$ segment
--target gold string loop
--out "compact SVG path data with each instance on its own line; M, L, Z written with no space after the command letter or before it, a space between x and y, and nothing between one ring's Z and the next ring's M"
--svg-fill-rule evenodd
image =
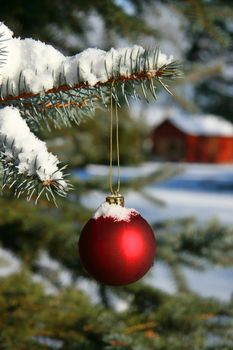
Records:
M119 195L120 193L120 155L119 134L119 122L118 107L117 102L114 98L114 102L113 99L113 84L111 88L110 105L110 131L109 129L110 135L110 142L109 147L110 151L109 158L109 187L111 195ZM113 114L115 114L115 128L116 126L115 135L116 153L117 165L117 186L116 190L114 190L113 185L113 118ZM115 111L114 108L113 103L114 105L115 103Z

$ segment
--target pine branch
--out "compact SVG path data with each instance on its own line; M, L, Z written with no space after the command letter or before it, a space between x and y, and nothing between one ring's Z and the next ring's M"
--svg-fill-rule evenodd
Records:
M102 104L107 107L110 95L111 87L114 87L112 91L114 99L119 103L122 96L129 105L129 96L139 98L139 88L147 101L150 94L153 98L157 98L156 92L159 84L166 90L170 92L168 89L168 81L179 76L179 64L175 62L171 62L158 69L151 69L143 71L142 66L139 71L132 71L127 75L118 75L123 68L119 66L119 71L113 75L105 82L97 82L93 87L87 83L79 83L72 87L67 85L63 85L46 91L43 94L23 93L17 96L10 95L9 86L9 82L5 87L7 96L0 100L0 105L10 105L17 106L25 116L25 117L41 126L42 123L48 126L51 120L57 128L61 125L70 126L71 122L80 123L84 117L94 115L95 110ZM0 87L0 94L4 88L2 84ZM141 58L139 56L136 65L139 64Z
M14 187L16 196L26 193L28 200L36 193L36 203L43 193L56 203L54 193L65 196L70 187L64 178L56 157L47 152L46 146L31 133L27 125L40 127L44 124L50 129L51 121L57 128L61 125L69 126L73 122L79 124L83 117L94 113L96 109L102 105L108 107L109 98L111 95L119 106L122 96L128 104L129 96L139 97L139 89L147 101L150 93L155 99L157 86L161 85L166 91L170 93L168 82L182 75L179 63L161 53L158 47L147 51L138 45L131 48L113 49L107 52L96 49L88 49L72 57L66 57L51 46L31 39L12 38L12 32L6 27L4 28L7 38L7 60L0 70L0 119L0 139L1 161L4 169L3 182L4 186ZM15 125L23 127L23 134L39 146L34 149L27 145L15 128ZM5 114L10 114L11 118L15 119L15 124L3 129L6 122ZM28 125L23 121L22 116L27 120ZM41 148L43 148L43 157L41 157Z
M47 126L51 119L57 128L60 124L69 125L72 121L79 123L84 116L92 114L101 102L106 108L111 93L119 105L122 95L128 104L129 96L139 97L139 89L147 101L150 94L156 99L157 86L160 85L169 92L168 83L175 78L181 76L181 67L179 63L161 53L159 48L146 50L139 46L134 46L133 48L113 49L107 52L96 49L88 49L73 57L65 57L51 46L29 39L21 40L13 38L8 42L9 62L2 71L3 77L0 81L0 105L10 105L17 106L25 116L40 125L44 122ZM17 67L12 74L10 65L12 62ZM18 51L19 60L14 61ZM41 59L42 54L45 58Z
M214 264L228 266L233 264L232 251L232 229L227 227L221 226L217 221L210 222L205 225L197 227L195 222L177 222L173 222L172 234L169 231L171 227L164 225L157 228L156 224L152 226L156 231L157 242L160 247L159 254L159 258L166 261L171 267L177 264L184 265L197 269L203 269L205 265L205 259Z
M47 151L45 143L36 138L20 115L19 111L15 108L11 107L6 107L0 110L0 158L3 168L3 186L14 187L17 198L22 194L26 194L29 201L36 194L36 203L44 192L48 200L52 199L56 204L54 193L64 197L71 186L64 180L62 171L65 167L59 169L58 165L59 163L57 157Z

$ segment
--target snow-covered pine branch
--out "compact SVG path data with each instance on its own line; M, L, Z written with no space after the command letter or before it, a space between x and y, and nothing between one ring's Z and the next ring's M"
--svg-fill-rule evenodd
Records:
M6 65L1 70L1 98L5 100L26 94L30 97L41 92L45 92L69 89L76 87L92 87L98 85L103 85L107 83L120 80L131 80L138 78L147 79L162 73L157 73L161 68L168 65L173 61L172 57L168 57L159 51L152 50L153 56L140 46L134 46L131 48L112 49L108 52L98 49L90 48L72 57L66 57L51 46L32 39L25 39L13 38L7 42L8 58Z
M45 142L43 142L36 137L30 130L24 119L20 115L18 109L13 107L7 107L0 109L0 159L3 165L4 173L3 179L4 185L14 186L17 196L25 192L30 200L33 194L36 194L36 202L43 192L54 199L53 191L61 195L65 195L69 186L65 180L62 172L58 166L59 162L56 156L48 152Z
M26 116L38 121L40 125L41 120L51 119L58 127L61 120L65 124L74 121L78 123L83 116L93 112L102 101L106 106L110 92L117 101L119 96L124 96L127 102L129 95L138 96L138 85L142 91L146 99L149 92L156 98L156 85L160 84L168 91L168 81L180 75L180 66L172 57L168 57L157 48L148 50L136 45L131 48L112 49L108 52L98 49L90 48L74 56L66 57L50 45L31 39L10 38L7 42L8 57L6 64L0 68L0 104L17 105Z
M112 49L108 52L98 49L90 48L72 57L66 57L50 45L30 39L13 38L13 34L5 25L0 23L2 43L4 42L3 54L7 53L7 59L0 67L0 157L4 170L4 185L13 186L16 190L16 196L26 192L29 200L35 192L37 200L44 193L54 199L54 192L64 196L69 188L62 173L62 169L59 170L57 158L47 151L46 145L32 134L28 126L33 126L32 121L41 126L45 123L49 128L51 120L57 128L62 124L69 125L72 121L79 123L82 118L95 111L102 103L107 107L110 95L119 103L120 97L124 97L128 104L128 96L138 97L138 86L147 100L149 91L155 99L158 84L162 86L169 92L168 87L169 81L181 75L180 65L173 58L161 53L158 48L146 50L140 46L129 48Z

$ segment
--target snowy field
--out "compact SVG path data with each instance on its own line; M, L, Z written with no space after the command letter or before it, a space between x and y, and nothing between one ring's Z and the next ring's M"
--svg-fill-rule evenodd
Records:
M210 165L186 165L186 171L182 174L174 177L157 185L148 188L149 193L165 201L166 206L156 208L156 212L152 212L151 207L144 207L145 213L151 219L161 220L169 218L180 218L189 216L193 216L200 222L207 221L213 219L217 219L224 224L233 224L233 165L216 166Z
M156 206L141 197L137 192L130 191L125 195L127 207L133 207L138 210L150 221L158 221L166 219L189 217L195 217L200 222L208 221L214 219L218 219L221 223L226 224L233 225L233 165L210 165L196 164L192 165L188 164L183 164L185 172L170 179L145 188L148 193L165 202L166 206ZM121 172L123 180L129 178L146 175L162 166L158 163L146 163L139 167L132 167L122 168ZM108 167L102 166L90 165L84 170L79 171L78 174L81 178L87 178L93 176L108 176ZM94 209L98 207L105 198L105 194L97 191L84 199L84 204Z

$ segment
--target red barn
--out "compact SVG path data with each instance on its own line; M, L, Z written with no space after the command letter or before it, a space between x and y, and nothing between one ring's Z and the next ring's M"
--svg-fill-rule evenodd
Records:
M204 116L190 116L174 115L168 117L155 127L152 134L153 146L153 152L156 158L171 161L197 162L210 163L226 163L233 162L233 124L221 118L212 115Z

